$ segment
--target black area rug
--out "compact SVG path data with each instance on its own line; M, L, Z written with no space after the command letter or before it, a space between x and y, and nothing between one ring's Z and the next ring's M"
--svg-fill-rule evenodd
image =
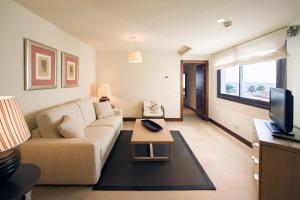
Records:
M132 162L132 147L130 142L132 133L132 131L122 131L102 170L100 179L93 189L94 190L145 190L143 191L152 190L215 190L215 187L202 167L192 152L179 131L170 131L175 141L173 148L173 158L171 162L165 161L157 162L153 161L149 162L142 161L136 162ZM138 154L143 154L147 151L147 147L140 146L137 151ZM164 150L164 146L156 146L156 151Z

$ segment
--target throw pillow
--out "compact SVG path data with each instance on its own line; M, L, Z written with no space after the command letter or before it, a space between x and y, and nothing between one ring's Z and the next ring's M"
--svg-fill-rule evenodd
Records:
M106 102L95 102L94 105L98 120L99 119L101 119L106 117L113 116L114 114L113 110L109 101L104 101Z
M62 122L58 127L58 130L63 137L68 138L83 138L84 136L84 129L78 125L78 124L75 119L67 115L65 115Z

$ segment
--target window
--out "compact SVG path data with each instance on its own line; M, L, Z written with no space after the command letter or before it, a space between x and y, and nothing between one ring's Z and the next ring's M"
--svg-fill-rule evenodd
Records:
M241 96L247 98L264 101L269 102L269 94L270 88L276 88L276 79L277 75L276 73L277 69L277 65L276 61L271 61L267 62L259 63L247 65L243 65L242 69L241 84Z
M224 94L230 95L239 96L239 67L237 66L235 67L223 69L221 71L221 93Z
M277 87L284 88L285 84L285 76L286 58L281 60L264 62L246 65L241 65L229 68L225 68L218 71L218 98L221 98L245 104L267 109L269 108L269 94L270 88Z

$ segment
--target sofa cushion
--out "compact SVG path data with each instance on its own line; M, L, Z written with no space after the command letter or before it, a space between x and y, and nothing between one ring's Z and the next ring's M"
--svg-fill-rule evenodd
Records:
M114 112L109 101L104 101L106 102L95 102L94 105L97 116L97 119L100 119L112 116L114 115Z
M39 114L36 119L38 127L39 128L41 137L46 138L53 138L62 137L57 128L60 123L62 122L64 115L68 115L70 116L77 121L79 127L86 128L85 123L81 114L81 112L78 106L74 103L70 103L68 104L62 105L45 111Z
M123 120L122 116L118 116L114 115L114 116L107 117L105 118L99 119L95 121L91 124L90 125L89 127L104 126L114 127L115 129L115 130L120 127L121 123L122 125L122 120Z
M104 163L110 152L115 142L118 135L117 132L111 127L100 126L96 127L89 127L85 129L85 138L92 138L96 140L100 143L100 149L101 161L104 165Z
M66 138L83 138L84 136L84 129L78 125L77 121L71 117L67 115L65 117L64 115L63 121L58 127L58 129L62 136Z
M95 110L93 105L93 101L90 99L83 99L73 102L78 105L80 109L82 115L86 126L90 125L92 122L96 120L96 115Z

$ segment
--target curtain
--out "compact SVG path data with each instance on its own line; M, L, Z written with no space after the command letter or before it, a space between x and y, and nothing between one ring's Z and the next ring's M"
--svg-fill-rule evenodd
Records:
M268 61L281 59L287 57L287 52L285 47L285 43L287 36L287 27L281 29L265 35L255 39L241 44L221 52L214 54L212 58L212 62L214 67L219 68L231 67L235 65L242 64L249 64Z
M214 55L213 54L212 62L213 66L217 67L218 68L232 67L232 66L236 65L236 61L237 53L236 48L231 48L224 51L218 53Z

